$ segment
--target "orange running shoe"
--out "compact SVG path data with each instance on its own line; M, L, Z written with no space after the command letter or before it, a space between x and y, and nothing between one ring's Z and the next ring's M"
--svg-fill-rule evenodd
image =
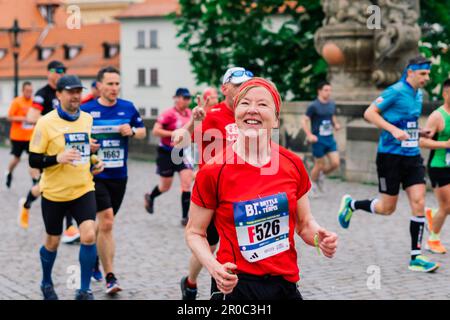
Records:
M64 231L63 235L61 240L63 243L70 244L77 242L80 238L80 234L78 229L74 226L72 225Z
M26 199L25 198L21 198L19 201L19 208L18 223L20 227L24 229L28 229L29 225L29 209L25 208L24 205L26 201Z
M426 222L426 227L429 232L431 232L433 229L432 221L437 211L437 209L427 208L425 208L425 215L427 223Z
M446 253L446 249L442 244L440 240L428 240L427 243L427 248L430 252L438 254L444 254Z

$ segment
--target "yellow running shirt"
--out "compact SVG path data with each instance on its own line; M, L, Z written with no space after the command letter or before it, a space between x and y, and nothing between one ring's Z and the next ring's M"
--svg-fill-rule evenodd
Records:
M93 177L90 171L90 147L89 142L93 120L89 114L81 111L80 116L77 120L72 122L61 119L55 109L39 119L36 125L30 141L30 152L43 154L49 156L53 156L63 152L68 148L75 148L79 150L81 154L81 160L73 164L59 164L45 168L43 172L39 186L44 197L49 200L57 202L64 202L73 200L78 198L90 191L94 191L94 186Z

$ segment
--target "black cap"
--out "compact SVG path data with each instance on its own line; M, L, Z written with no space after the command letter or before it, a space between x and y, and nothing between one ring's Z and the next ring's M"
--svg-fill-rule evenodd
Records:
M84 89L84 88L80 80L77 76L73 75L65 75L59 79L56 86L58 91L66 90L70 90L80 88Z
M191 96L191 95L188 89L186 88L178 88L176 91L175 96L180 96L190 98Z
M51 61L47 66L47 70L54 69L62 69L66 70L67 69L65 65L62 62L55 60Z

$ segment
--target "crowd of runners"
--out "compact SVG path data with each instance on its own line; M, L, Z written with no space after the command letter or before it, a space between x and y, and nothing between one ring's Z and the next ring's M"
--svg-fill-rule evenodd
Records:
M147 128L133 103L120 97L121 76L117 69L110 67L100 69L88 95L77 75L66 75L67 67L58 60L48 63L48 84L34 93L31 82L23 82L22 94L12 102L8 115L11 126L11 157L5 177L5 184L8 189L14 182L14 171L24 151L29 153L30 190L19 201L18 223L21 228L28 229L33 201L40 198L46 237L39 251L42 268L41 291L45 300L58 300L52 279L52 271L60 243L80 243L79 256L81 284L74 297L79 300L93 300L91 281L105 281L106 294L118 294L122 289L114 271L115 244L113 232L114 222L126 193L129 139L145 139L148 130L159 139L156 164L159 181L148 182L149 192L144 194L144 208L150 214L158 214L158 198L171 188L175 174L180 177L181 224L185 229L187 249L192 251L185 275L180 274L181 299L194 301L197 296L197 279L204 266L212 277L211 299L226 300L259 299L303 299L297 287L299 276L294 233L325 257L332 258L338 247L338 235L315 222L308 199L318 197L325 192L325 177L339 168L340 158L334 133L342 128L337 119L331 84L325 81L317 86L317 98L310 105L300 123L312 148L314 164L309 176L300 157L272 141L273 130L279 128L282 101L275 84L241 67L231 67L225 73L220 84L221 100L214 86L204 90L203 94L194 98L188 88L178 88L174 95L174 105L158 117L153 128ZM356 200L349 195L343 195L337 218L342 228L348 229L354 211L361 210L371 214L390 215L395 212L401 185L407 194L411 210L411 257L408 268L412 271L433 272L440 266L422 253L422 239L425 227L430 231L425 247L432 253L442 254L447 251L440 241L440 233L450 208L450 79L442 83L444 104L432 113L423 127L419 126L423 100L422 89L429 80L431 62L420 55L409 62L401 79L381 93L365 111L364 118L382 130L376 160L380 196L372 199ZM439 206L436 210L425 207L426 171L429 175ZM431 149L427 169L419 148Z

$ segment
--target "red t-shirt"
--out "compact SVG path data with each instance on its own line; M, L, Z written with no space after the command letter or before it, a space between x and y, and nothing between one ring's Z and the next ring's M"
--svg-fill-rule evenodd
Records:
M182 128L185 124L189 122L191 117L192 111L188 108L181 112L175 107L172 107L164 112L157 118L157 122L161 124L164 130L173 131L177 129ZM174 147L170 137L165 138L161 138L160 144L170 147Z
M214 222L221 240L216 259L222 264L231 262L237 265L237 273L243 273L261 276L270 274L282 276L288 281L296 283L299 279L299 269L297 263L297 253L295 248L294 235L297 217L297 200L304 196L309 190L311 185L308 175L300 158L293 153L273 143L271 162L261 168L255 167L245 162L233 152L231 144L225 151L227 160L225 164L215 163L218 156L203 166L196 177L191 200L198 206L214 210ZM273 174L263 175L263 170L267 170L272 166L276 167L278 162L278 169Z
M235 123L235 119L233 111L228 107L225 101L224 101L212 107L211 107L201 125L197 126L193 134L193 140L199 147L199 154L200 156L199 163L200 168L217 154L220 154L227 145L236 141L238 134L238 129Z

